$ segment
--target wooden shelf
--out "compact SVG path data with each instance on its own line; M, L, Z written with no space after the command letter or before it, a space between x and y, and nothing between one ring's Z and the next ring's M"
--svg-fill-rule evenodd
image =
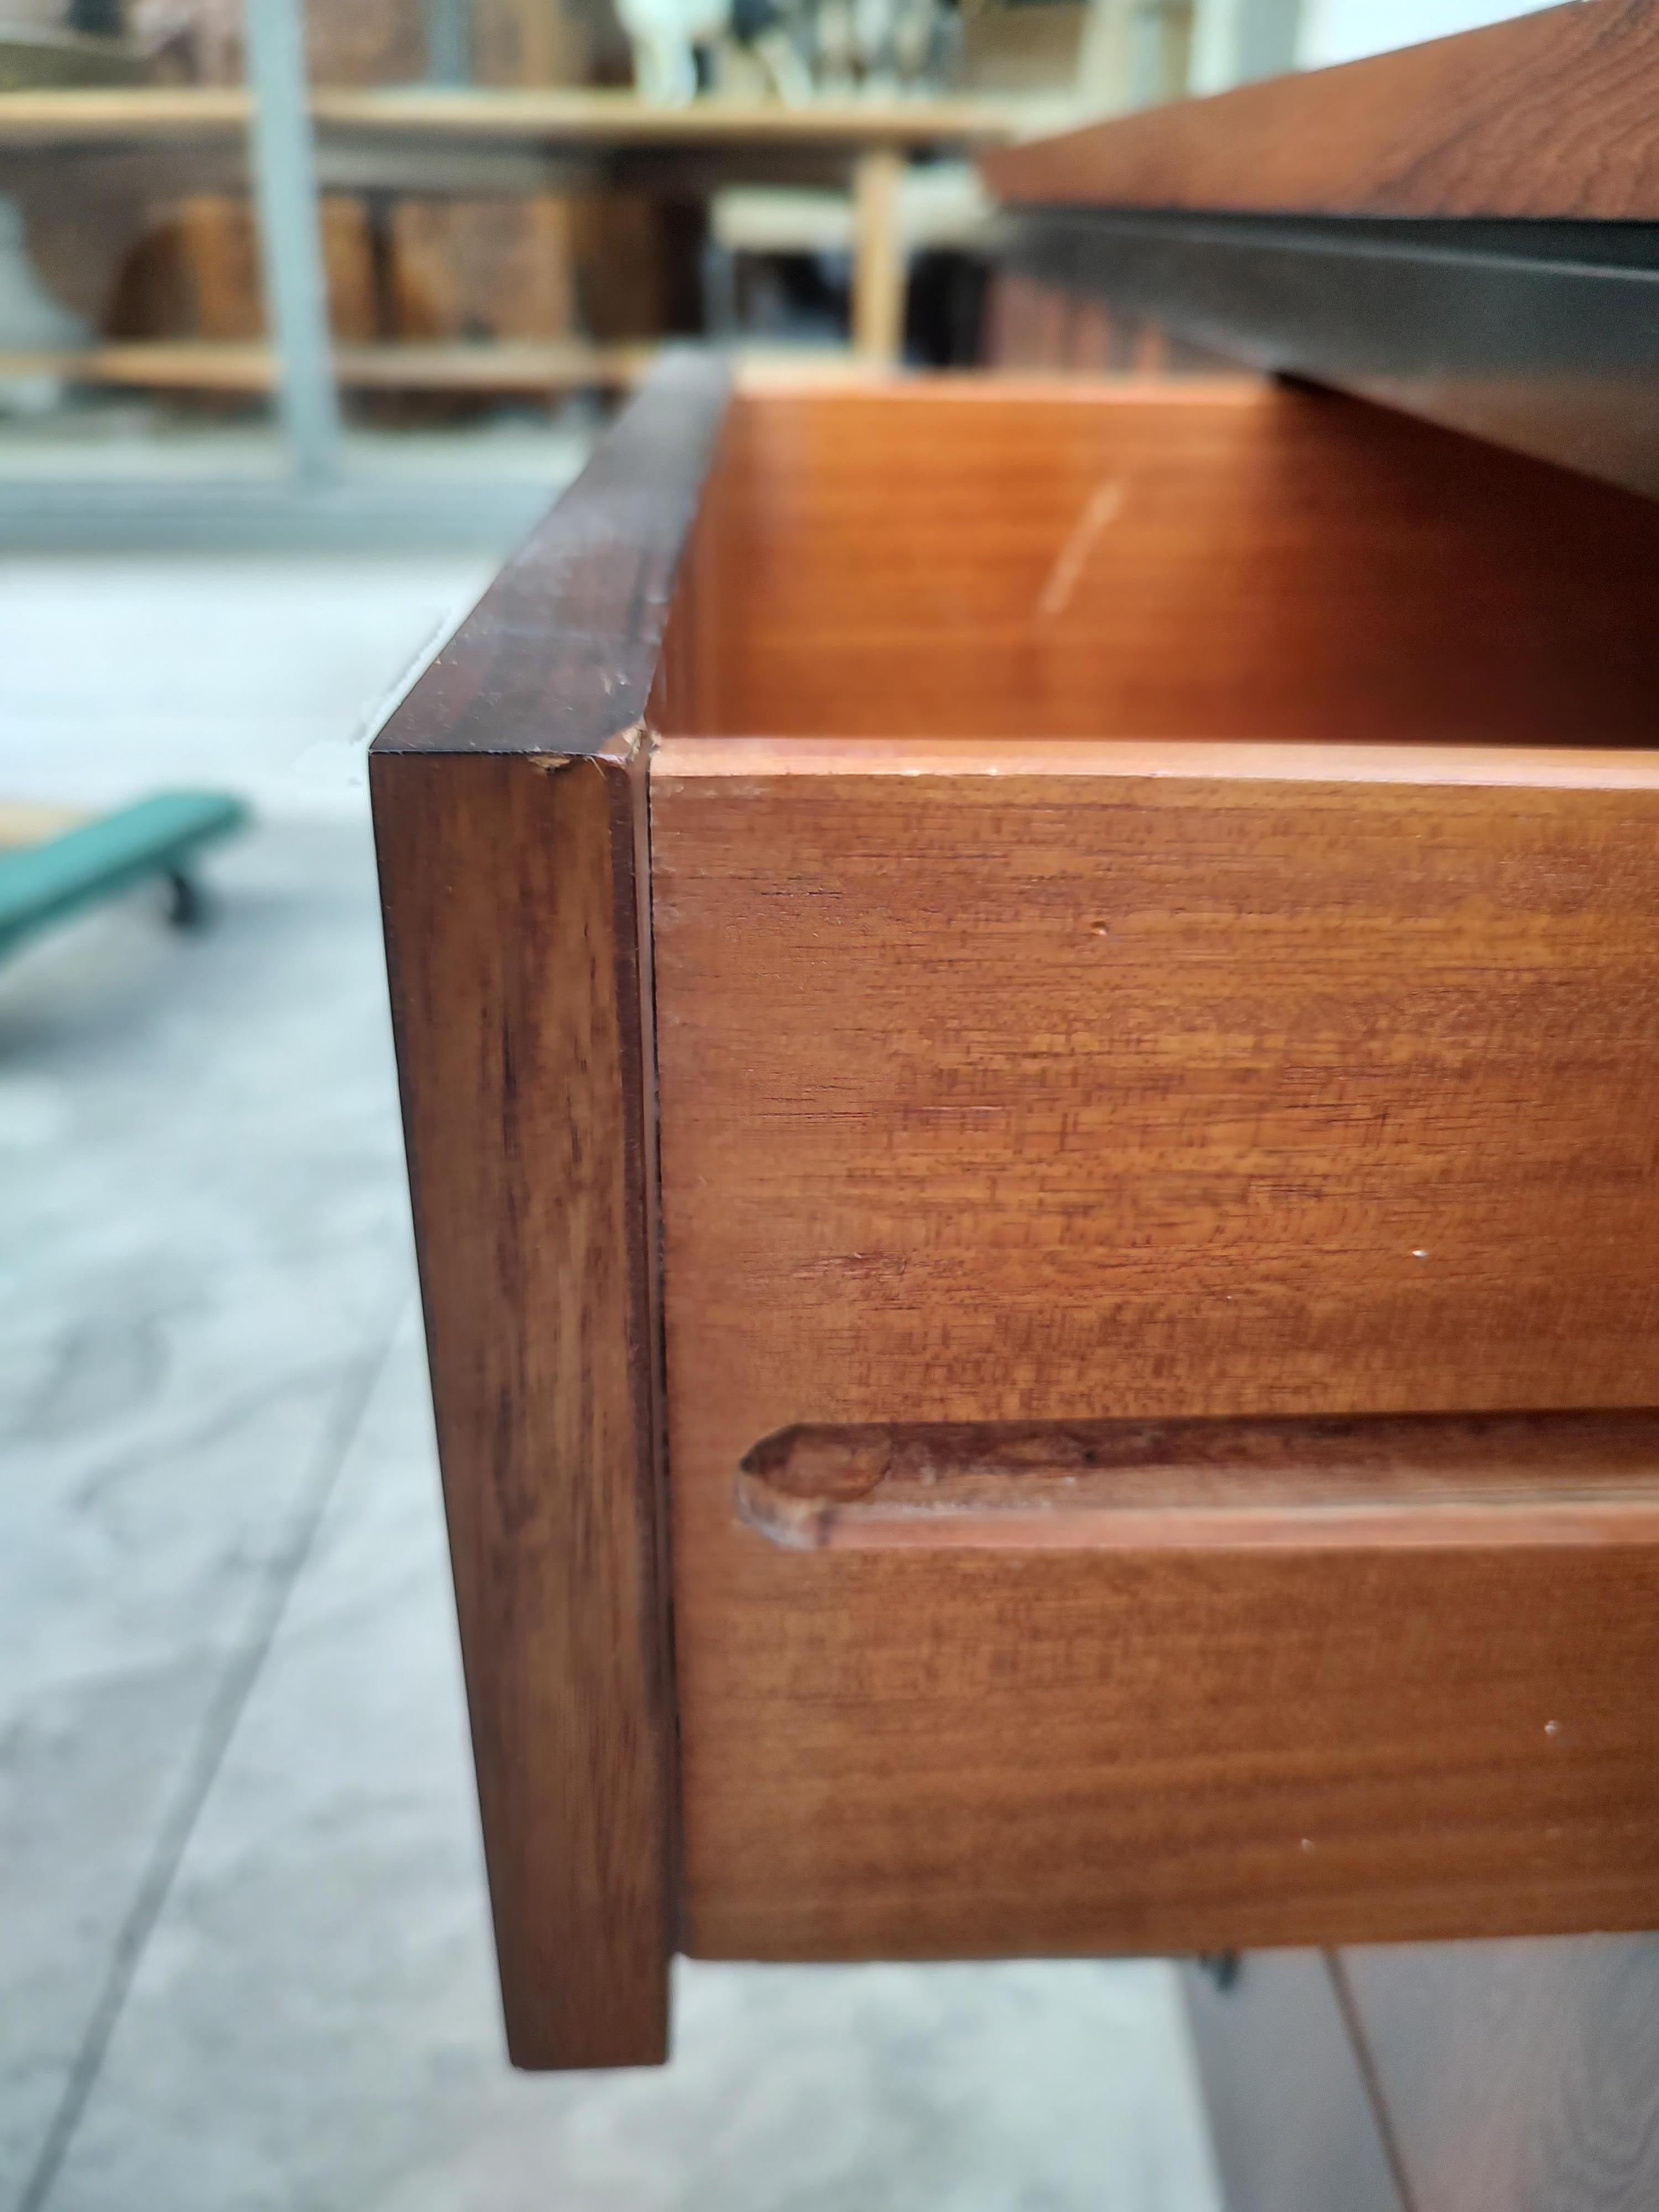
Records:
M629 388L646 373L659 350L653 343L602 345L579 340L456 343L394 343L339 345L333 355L340 384L354 390L512 392L585 387ZM161 339L55 352L0 352L0 379L52 375L85 384L258 395L276 389L277 356L264 344ZM880 368L846 349L743 348L734 358L743 370L775 382L807 384L875 374Z
M374 137L424 137L555 143L569 145L727 148L790 146L818 149L988 145L1010 139L1018 128L1018 111L1004 105L968 100L836 101L805 108L708 100L684 107L655 107L629 93L579 90L490 91L419 87L386 89L319 89L312 95L312 112L319 128ZM152 87L128 88L40 90L0 94L0 143L77 143L217 135L246 128L252 114L250 97L241 87Z
M642 373L655 352L649 345L605 347L578 341L464 344L395 343L343 345L335 349L335 367L341 384L354 389L481 392L629 386ZM57 375L75 382L249 394L273 392L278 380L276 353L264 344L185 341L136 341L58 353L0 353L0 377Z
M1010 106L966 100L834 101L801 108L712 100L682 107L657 107L629 93L575 89L503 91L413 88L313 91L309 107L318 131L345 144L368 181L374 176L377 143L387 163L408 169L410 151L440 139L450 146L549 146L580 149L645 149L726 157L740 173L744 157L770 171L794 154L814 171L838 156L850 170L855 211L852 319L859 351L870 364L896 362L902 345L904 257L898 227L897 183L907 154L932 148L991 149L1016 135L1018 112ZM210 138L245 131L252 120L252 99L244 87L150 87L41 90L0 94L0 148L112 146ZM649 356L649 349L549 345L343 346L335 352L338 380L355 388L495 391L631 383ZM25 357L9 374L57 373L75 380L256 393L275 388L278 366L264 346L165 343L105 346L63 356Z
M649 343L605 346L574 341L501 341L485 343L419 343L408 342L339 346L335 352L336 372L343 386L360 390L416 389L480 392L592 386L628 387L643 374L656 353Z
M313 95L313 113L320 125L379 134L436 133L473 137L514 137L592 145L893 147L995 143L1014 135L1017 116L1009 107L967 100L835 101L799 107L708 100L682 107L653 106L629 93L577 90L488 91L419 88L386 90L322 90Z
M0 94L0 144L128 141L135 138L214 136L246 130L251 118L251 100L245 89L234 87L142 87L29 90Z

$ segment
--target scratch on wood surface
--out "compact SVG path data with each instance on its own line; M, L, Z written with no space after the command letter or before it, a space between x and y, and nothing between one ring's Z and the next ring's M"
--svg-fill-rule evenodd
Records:
M1119 480L1109 479L1097 488L1060 549L1037 600L1036 613L1040 619L1054 619L1064 611L1070 601L1084 567L1102 532L1121 511L1124 498L1124 488Z
M647 740L647 735L644 723L637 720L623 728L591 751L532 754L527 757L537 771L550 776L586 762L597 760L613 766L630 764Z

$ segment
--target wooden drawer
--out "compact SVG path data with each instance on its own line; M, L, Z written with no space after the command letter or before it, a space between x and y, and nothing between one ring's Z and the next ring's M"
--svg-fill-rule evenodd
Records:
M1642 1926L1659 1907L1650 1694L1659 1643L1659 1146L1653 923L1659 900L1654 636L1659 509L1351 401L1264 386L746 388L691 362L661 375L377 741L373 779L428 1334L510 2040L522 2063L614 2063L660 2054L668 1954L799 1959L1159 1950Z

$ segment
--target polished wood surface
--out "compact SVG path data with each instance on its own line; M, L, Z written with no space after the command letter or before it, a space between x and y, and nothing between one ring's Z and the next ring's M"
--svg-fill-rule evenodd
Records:
M794 1420L1044 1419L1447 1412L1659 1405L1658 1131L1642 1106L1659 1075L1646 922L1659 898L1659 761L1632 756L1611 788L1589 754L1577 786L1534 783L1527 757L1491 754L1481 782L1437 781L1431 751L1352 783L1328 757L1322 781L1281 781L1252 759L1203 772L1185 750L1079 746L1030 763L1018 748L870 748L861 763L807 747L664 740L653 763L653 891L660 961L665 1162L687 1159L687 1200L707 1229L690 1279L742 1285L732 1318L763 1337L801 1331L794 1397L736 1437L726 1474L758 1439ZM838 1364L855 1373L878 1337L894 1401L822 1404ZM773 1366L761 1398L775 1403L788 1367Z
M1596 1413L1373 1417L1361 1419L797 1425L757 1443L739 1463L737 1507L750 1525L788 1548L1249 1550L1449 1549L1659 1542L1659 1415Z
M1659 580L1659 507L1352 400L1249 382L1168 386L967 385L939 380L816 397L751 387L733 409L699 564L707 615L695 721L673 727L770 736L1238 738L1648 744L1659 738L1659 643L1648 615Z
M1178 102L986 155L981 165L992 191L1011 202L1413 216L1482 216L1613 220L1659 220L1659 143L1650 122L1659 88L1659 11L1650 0L1586 0L1328 70L1278 78L1205 100Z
M667 1974L677 1919L673 1727L660 1473L648 930L643 919L645 799L639 717L653 679L678 548L724 399L719 376L695 365L664 376L435 660L377 741L370 763L392 1000L438 1436L509 2051L518 2063L540 2067L647 2063L665 2056Z
M1397 2154L1368 2086L1364 2053L1349 2033L1343 1990L1320 1952L1287 1951L1182 1965L1182 1981L1228 2212L1428 2212L1405 2195L1399 2183Z
M674 585L725 416L729 373L715 357L686 352L663 361L615 433L599 442L589 464L523 550L507 564L466 622L439 652L375 742L377 755L430 750L447 754L595 755L639 729L656 675Z
M1394 754L1347 783L1335 758L1304 748L1302 781L1180 747L1041 746L828 744L686 738L659 744L652 779L671 1458L690 1948L763 1957L1078 1951L1639 1924L1659 1910L1648 1688L1659 1658L1659 1553L1650 1546L1273 1556L1170 1552L782 1551L738 1520L733 1491L742 1455L790 1424L1062 1420L1656 1403L1650 1210L1658 1203L1644 919L1659 896L1659 774L1652 759L1489 755Z
M729 411L719 372L687 364L648 397L399 709L372 763L428 1332L509 2035L521 2062L591 2065L660 2055L666 1954L799 1960L1161 1951L1639 1928L1659 1919L1651 1687L1659 1663L1659 1552L1639 1449L1659 1401L1659 1145L1650 924L1659 897L1650 508L1344 401L1246 387L1107 396L747 391ZM1108 1544L783 1545L743 1517L742 1483L853 1511L921 1426L1025 1424L1048 1452L1066 1425L1261 1422L1249 1450L1289 1455L1289 1425L1437 1418L1459 1449L1330 1456L1291 1509L1358 1513L1317 1546L1172 1540L1170 1477L1203 1459L1188 1431L1142 1455L1148 1517ZM1390 1542L1403 1510L1532 1515L1438 1544Z
M664 2058L673 1910L672 1711L653 1443L645 1109L629 761L622 757L570 761L385 754L372 767L393 1006L434 1403L508 2048L516 2063L534 2067L649 2063Z

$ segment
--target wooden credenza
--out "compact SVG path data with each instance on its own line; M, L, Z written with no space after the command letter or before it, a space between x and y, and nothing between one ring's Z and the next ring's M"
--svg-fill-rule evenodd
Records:
M642 2063L665 2055L669 1958L836 1959L1159 1952L1252 1954L1194 2005L1234 2209L1560 2208L1643 2202L1607 2192L1480 2197L1439 2154L1458 2118L1411 2122L1414 2003L1444 2019L1443 1961L1501 1954L1368 1948L1641 1930L1659 1923L1659 1115L1658 508L1636 490L1347 393L1265 380L742 384L691 356L665 365L392 719L370 764L422 1284L509 2046L527 2066ZM1350 2129L1294 2148L1285 2096ZM1503 1951L1516 1960L1649 1958L1634 1948Z

